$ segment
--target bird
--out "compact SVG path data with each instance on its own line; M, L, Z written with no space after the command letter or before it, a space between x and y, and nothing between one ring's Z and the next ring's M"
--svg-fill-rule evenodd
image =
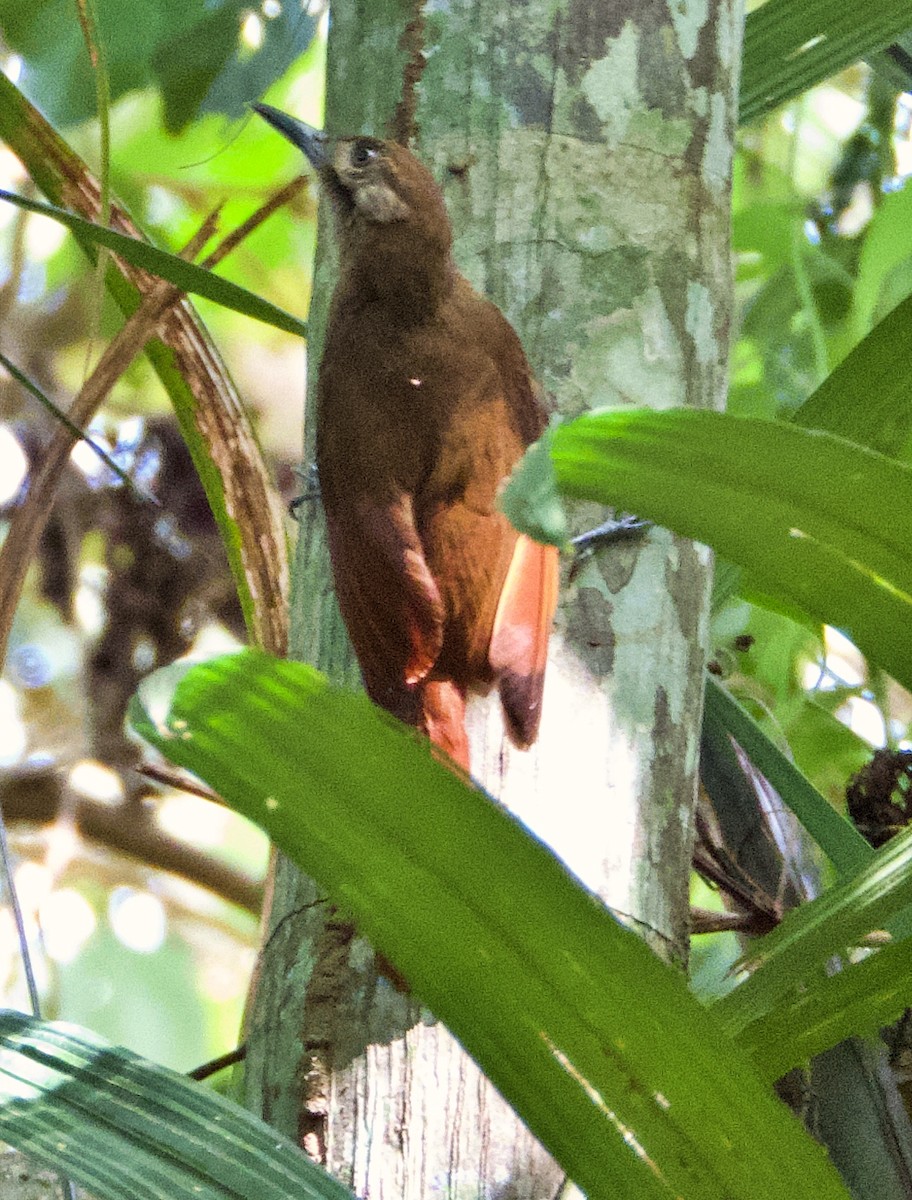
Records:
M332 206L339 264L318 374L316 416L316 464L336 596L370 699L420 732L468 773L469 747L465 724L467 695L497 687L508 735L517 748L528 748L538 735L548 646L558 595L558 551L517 532L497 506L498 492L523 453L546 429L549 414L516 332L495 304L475 290L454 263L451 226L441 190L426 166L401 143L367 136L332 137L267 104L256 104L256 112L307 156Z

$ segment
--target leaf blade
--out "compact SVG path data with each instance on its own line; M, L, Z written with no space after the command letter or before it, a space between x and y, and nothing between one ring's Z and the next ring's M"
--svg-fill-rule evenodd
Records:
M736 1036L745 1026L771 1012L780 999L806 979L823 972L830 959L841 954L873 930L886 927L912 903L912 829L895 836L871 857L869 864L810 903L789 912L780 926L752 945L744 963L755 968L747 980L714 1005L729 1032Z
M775 745L721 683L707 674L704 712L705 720L717 722L739 743L754 765L766 778L832 862L840 874L850 875L869 861L873 852L854 826L839 815L796 766Z
M522 831L514 819L435 760L426 745L358 696L335 690L306 666L246 652L193 668L182 680L168 714L156 719L133 704L133 726L172 758L206 778L234 806L266 827L277 845L329 891L482 1065L537 1135L593 1199L618 1193L649 1197L783 1197L782 1155L807 1176L809 1195L842 1195L841 1187L817 1151L718 1037L678 974L663 964L570 877L546 848ZM778 1160L757 1152L764 1136L778 1147ZM743 1138L744 1103L751 1108L752 1138Z
M744 124L758 119L779 105L827 78L859 59L882 49L909 29L910 14L906 0L874 0L862 6L849 6L830 0L805 0L800 5L788 0L768 0L748 15L745 24L739 119Z
M798 1066L851 1036L876 1036L882 1028L899 1018L912 999L912 940L908 938L881 948L865 959L829 976L822 977L800 994L791 997L742 1029L737 1039L766 1078L773 1082L794 1066Z
M102 1198L156 1200L236 1200L255 1195L262 1200L293 1200L300 1196L331 1200L352 1200L349 1192L259 1119L209 1089L86 1032L8 1011L0 1011L0 1134L11 1144L48 1162Z
M650 517L684 535L711 544L725 558L750 570L752 584L764 593L796 604L815 618L843 629L866 655L912 687L912 645L906 635L912 615L912 568L906 548L912 539L912 468L830 434L784 423L698 411L605 410L577 418L553 431L551 455L556 486L565 496L593 500ZM506 488L505 507L509 508L526 487L521 466Z
M110 249L131 264L170 282L181 291L200 296L222 306L287 332L306 338L307 330L306 323L242 287L176 255L164 251L150 243L102 226L52 205L45 205L0 188L0 198L22 209L53 220L97 245Z

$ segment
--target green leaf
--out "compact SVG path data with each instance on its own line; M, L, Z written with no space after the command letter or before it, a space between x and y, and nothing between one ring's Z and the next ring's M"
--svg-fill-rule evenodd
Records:
M851 823L838 814L802 773L767 736L755 721L712 675L706 675L704 722L718 726L738 742L756 768L762 773L842 875L850 875L867 863L873 855L873 851Z
M839 688L820 690L796 699L782 715L782 731L797 765L839 812L845 811L845 782L870 761L872 745L849 728L834 715L836 709L849 698L866 690L866 684L855 688Z
M245 46L242 52L235 53L224 69L214 79L200 107L200 113L222 113L231 118L241 118L247 114L252 100L262 97L275 82L296 62L301 67L301 59L308 47L313 48L313 39L322 11L317 5L309 4L294 5L285 3L279 12L266 12L266 19L260 22L261 41L254 51ZM240 6L242 17L246 17L250 11L248 3L243 0Z
M522 460L525 484L521 491L509 489L503 493L501 508L511 523L539 541L561 547L566 545L568 538L568 520L557 489L554 471L550 455L551 430L531 446Z
M891 457L908 459L912 448L912 395L909 384L912 373L912 301L911 297L902 302L871 331L792 415L792 420L801 427L825 430Z
M828 976L819 976L803 991L774 1006L762 1017L746 1026L737 1037L738 1044L749 1053L764 1077L772 1081L850 1036L876 1036L882 1027L896 1020L912 1002L912 938L884 946L859 962Z
M164 124L169 133L177 134L194 118L214 82L230 61L238 44L239 27L236 15L232 12L227 20L223 6L203 16L189 36L185 31L176 31L173 37L161 41L151 56L151 67L161 87L164 101Z
M76 1028L38 1020L18 1013L0 1010L0 1137L7 1143L59 1170L103 1200L302 1200L352 1200L350 1192L313 1164L298 1148L254 1116L205 1087Z
M177 133L202 110L239 117L245 104L262 95L304 51L312 39L318 13L310 15L302 5L286 4L261 22L261 42L254 51L241 40L242 24L252 9L247 0L156 0L152 3L131 4L118 0L97 0L99 33L109 68L112 100L132 90L157 83L161 90L168 129ZM77 123L96 114L95 93L89 59L82 41L77 14L70 0L4 0L0 17L5 43L25 58L24 86L29 96L58 125Z
M908 294L912 285L910 274L910 259L912 255L912 188L907 184L900 189L885 196L866 229L858 265L858 274L853 303L853 320L855 336L859 338L867 333L872 323Z
M150 715L134 700L130 716L135 729L171 758L206 779L231 805L266 828L278 847L325 888L459 1039L590 1199L624 1196L719 1200L791 1200L795 1177L808 1197L845 1196L825 1155L746 1067L676 971L662 963L569 875L553 855L503 809L435 758L427 742L373 707L365 696L334 689L312 668L245 651L193 668L180 681L170 710Z
M908 636L912 613L912 469L833 435L785 424L710 412L613 410L587 414L554 430L551 453L558 487L563 494L633 511L710 545L727 559L750 570L752 587L794 603L818 619L843 629L861 650L906 686L912 688L912 641ZM525 470L521 465L507 488L526 492Z
M304 322L251 292L205 269L143 241L95 224L65 210L28 199L0 189L0 198L23 209L54 220L93 243L112 250L130 264L168 281L183 292L199 295L222 306L290 333L306 338L307 328Z
M224 453L215 462L210 445L216 440L210 431L204 439L200 424L200 416L217 411L221 419L230 421L233 446L242 447L250 469L245 468L245 485L252 492L259 481L265 518L268 507L264 467L255 468L253 449L255 440L248 415L202 323L186 301L180 313L181 341L168 344L155 337L146 343L145 352L169 398L222 537L247 626L253 637L262 636L264 598L272 595L274 584L258 566L257 557L264 545L264 528L256 528L255 547L251 547L251 532L234 517L237 507L235 482L226 485L225 473L237 467ZM49 199L58 204L75 203L73 196L81 197L90 212L96 185L87 167L7 77L0 73L0 135L24 164L35 183ZM126 317L131 315L141 303L141 294L120 266L113 260L105 273L105 285ZM88 235L75 230L74 238L91 262L96 261L97 249ZM266 538L271 531L278 546L283 533L277 521L267 519ZM205 397L201 399L197 385L204 369L208 380ZM192 384L184 376L193 372ZM218 423L210 419L210 430Z
M742 124L756 120L776 107L867 55L880 50L908 29L912 20L908 0L867 0L861 5L848 5L839 0L768 0L746 17L741 79L739 119Z
M80 28L77 10L65 0L45 0L40 5L24 0L4 0L0 17L5 43L25 59L23 85L30 96L56 124L76 123L96 115L96 89L91 65ZM128 5L116 0L98 0L99 22L110 73L110 89L112 101L128 90L146 85L149 77L147 59L149 46L154 45L171 21L182 25L178 3Z
M738 1034L750 1023L773 1013L782 998L802 984L817 986L827 964L874 930L884 928L912 902L912 829L896 836L872 856L867 866L846 882L838 884L811 903L790 911L779 927L752 945L744 964L755 969L748 979L713 1007L732 1036Z
M736 254L747 255L758 261L738 265L738 279L750 279L758 275L772 275L777 269L789 266L793 256L792 235L795 225L803 226L805 218L805 208L800 197L796 196L777 203L765 200L747 204L732 215L732 247Z

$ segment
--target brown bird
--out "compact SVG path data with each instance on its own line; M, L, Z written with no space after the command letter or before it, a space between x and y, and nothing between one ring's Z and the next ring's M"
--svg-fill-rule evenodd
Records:
M510 738L525 749L537 736L548 642L557 598L558 552L518 534L497 507L498 490L520 456L545 428L547 418L517 334L495 305L475 292L453 263L451 227L441 192L428 170L402 145L365 136L334 140L272 107L255 104L255 110L308 157L333 204L340 265L319 373L317 413L317 467L337 596L369 695L375 703L422 731L467 770L468 745L464 721L467 691L498 687Z

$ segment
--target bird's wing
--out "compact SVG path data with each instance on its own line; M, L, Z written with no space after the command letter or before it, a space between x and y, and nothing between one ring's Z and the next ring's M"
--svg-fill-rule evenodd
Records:
M415 527L411 496L401 493L384 505L361 497L327 511L327 527L338 600L370 694L387 708L394 696L385 693L423 680L437 659L443 639L443 606L437 585L430 573Z
M548 643L558 597L559 561L557 548L536 543L524 535L518 535L496 609L488 659L496 678L511 740L523 748L534 742L539 726ZM500 311L493 304L483 302L485 337L497 369L508 416L507 422L519 444L516 456L543 433L548 421L544 395L532 375L518 336Z
M549 639L558 597L559 571L558 549L553 546L545 546L521 534L517 540L497 607L489 652L490 666L499 680L499 692L512 739L521 747L529 746L536 738L540 718L543 686Z

